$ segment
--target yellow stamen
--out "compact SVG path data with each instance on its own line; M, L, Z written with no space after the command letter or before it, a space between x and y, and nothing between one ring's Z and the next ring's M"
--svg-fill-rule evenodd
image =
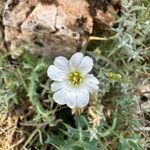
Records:
M69 83L71 83L73 85L77 86L83 81L83 77L80 72L76 71L73 72L72 71L69 75L69 79L68 77L69 81Z

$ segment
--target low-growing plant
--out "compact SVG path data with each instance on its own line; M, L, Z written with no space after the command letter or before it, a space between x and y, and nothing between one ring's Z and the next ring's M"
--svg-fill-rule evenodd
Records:
M88 106L84 109L72 110L65 105L61 106L55 103L52 98L52 92L50 88L51 80L48 79L47 74L47 67L52 64L52 60L48 58L42 58L25 52L16 59L12 59L10 54L5 55L1 54L0 57L0 112L0 129L0 145L1 149L32 149L45 150L47 149L70 150L141 150L150 148L149 132L143 128L149 125L148 119L150 114L147 110L146 114L141 106L141 102L140 98L144 94L141 88L150 83L150 28L150 4L148 0L142 0L134 3L126 1L123 1L122 6L122 14L119 16L114 25L110 30L110 36L90 36L89 43L87 50L80 50L94 59L94 66L93 73L100 81L98 94L91 97ZM7 117L9 117L9 121L5 121ZM10 127L6 129L6 125L10 125ZM9 123L14 122L13 126Z

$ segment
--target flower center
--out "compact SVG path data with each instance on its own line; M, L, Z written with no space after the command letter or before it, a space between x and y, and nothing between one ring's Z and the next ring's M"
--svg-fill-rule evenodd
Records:
M80 72L76 71L72 72L69 74L69 80L71 84L76 86L80 84L83 80L83 78Z

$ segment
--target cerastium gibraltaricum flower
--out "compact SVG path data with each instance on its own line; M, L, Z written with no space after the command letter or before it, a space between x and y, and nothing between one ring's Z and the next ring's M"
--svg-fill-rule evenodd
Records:
M89 74L93 67L93 59L88 56L84 57L82 53L81 52L77 52L68 60L64 57L62 56L56 57L54 61L54 65L50 65L48 68L47 73L50 78L55 81L51 84L51 90L54 92L53 97L54 101L61 105L67 104L67 106L73 109L74 108L80 108L84 107L88 104L90 95L97 92L99 88L98 86L99 82L97 78L92 74Z

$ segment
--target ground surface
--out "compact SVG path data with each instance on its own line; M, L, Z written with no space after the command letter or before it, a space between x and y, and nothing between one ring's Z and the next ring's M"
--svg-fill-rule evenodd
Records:
M134 3L125 0L121 3L121 7L113 1L108 1L116 10L114 25L106 28L106 23L100 26L99 22L94 21L92 34L88 35L87 47L79 50L93 58L94 62L94 68L92 72L100 81L99 90L98 94L91 96L89 105L83 109L72 110L65 105L61 106L55 103L52 98L52 92L50 88L51 81L47 77L46 73L48 66L52 64L53 60L51 56L44 57L33 55L21 49L15 49L16 55L12 54L8 43L6 42L4 32L5 29L2 23L2 17L0 17L0 106L0 150L51 150L57 149L62 150L148 150L150 147L150 88L150 23L150 4L148 0L134 1ZM104 1L93 1L87 0L90 5L90 15L95 18L96 12L100 5L102 12L106 14L108 2ZM4 8L3 1L0 1L0 13L2 14ZM78 20L78 25L81 26L81 20ZM43 1L44 5L46 5L44 0ZM103 5L99 4L103 2Z

